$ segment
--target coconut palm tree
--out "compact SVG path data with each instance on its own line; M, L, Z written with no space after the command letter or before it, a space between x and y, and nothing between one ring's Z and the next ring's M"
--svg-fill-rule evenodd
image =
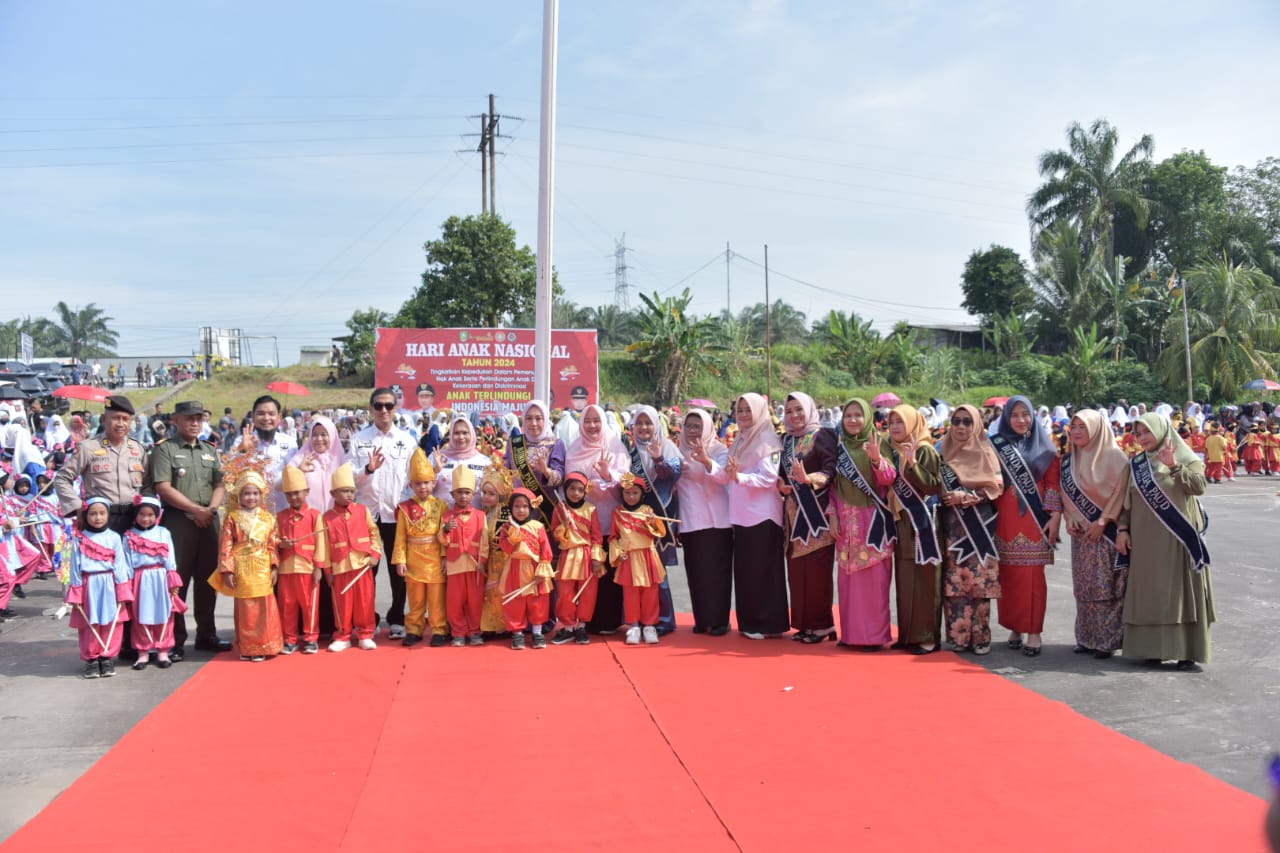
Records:
M1096 318L1101 295L1096 286L1096 270L1101 263L1101 257L1097 247L1087 250L1081 239L1080 231L1072 221L1064 219L1055 222L1039 234L1035 249L1036 268L1033 283L1038 312L1046 322L1043 330L1046 338L1064 347L1069 343L1071 330L1084 327Z
M804 313L779 299L774 301L770 309L767 323L772 344L786 343L803 344L809 336ZM759 345L765 344L766 318L765 303L758 303L741 310L738 320L751 329L754 341Z
M586 326L597 330L599 344L603 347L621 347L633 342L637 326L634 312L625 311L612 303L603 306L587 309Z
M1043 152L1039 160L1039 173L1046 181L1030 198L1026 209L1034 227L1043 228L1062 220L1074 220L1088 239L1086 254L1094 247L1102 246L1104 264L1109 268L1115 255L1114 224L1117 210L1123 207L1132 212L1138 228L1145 228L1150 203L1141 193L1142 180L1154 148L1153 138L1146 134L1120 158L1116 159L1118 131L1105 120L1097 119L1086 129L1074 121L1067 130L1068 149Z
M1187 271L1182 298L1187 300L1193 374L1209 384L1214 400L1233 400L1242 383L1256 377L1273 377L1280 352L1280 293L1272 279L1250 264L1236 264L1225 255ZM1160 361L1162 379L1172 388L1185 380L1185 348L1182 311L1174 311L1165 324L1166 347Z
M118 343L118 334L108 326L112 319L93 303L73 309L67 306L65 302L60 301L54 306L57 319L53 331L59 354L67 356L78 362L90 357L114 355L113 347Z

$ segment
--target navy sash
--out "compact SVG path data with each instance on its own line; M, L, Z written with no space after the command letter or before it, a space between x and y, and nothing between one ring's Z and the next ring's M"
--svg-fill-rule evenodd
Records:
M949 508L956 511L966 534L962 539L948 543L948 550L954 552L958 562L963 562L976 555L983 561L992 558L998 558L998 552L992 534L996 521L996 514L992 513L988 519L983 520L977 510L977 506L965 507L954 506ZM940 468L944 491L967 491L961 483L958 476L951 467L943 463Z
M1061 487L1064 495L1086 520L1093 524L1102 516L1103 510L1080 488L1073 475L1073 457L1069 454L1061 460ZM1108 522L1104 528L1103 535L1114 549L1118 532L1115 522ZM1130 562L1129 555L1117 552L1114 568L1128 568Z
M781 468L797 502L797 510L790 537L793 541L805 546L819 538L829 530L829 522L825 511L828 494L825 486L820 495L809 483L794 481L791 476L791 467L794 460L798 458L795 453L796 438L787 434L782 440Z
M875 509L866 539L866 545L878 551L886 551L896 540L896 523L888 506L875 489L869 484L860 471L842 441L838 441L837 471L873 501Z
M936 536L932 515L926 503L907 479L896 451L894 451L894 461L900 472L891 485L895 494L907 513L915 535L915 562L920 565L940 564L942 559Z
M1003 470L1017 492L1024 507L1031 512L1037 523L1043 539L1047 539L1047 532L1051 519L1050 513L1044 509L1035 476L1019 450L1003 436L997 434L989 437L996 451Z
M631 473L637 477L643 478L646 484L640 504L649 506L657 516L670 518L678 516L677 498L674 492L669 504L663 504L650 475L644 469L641 457L642 451L630 435L625 435L624 442L629 452ZM678 542L674 525L664 523L666 533L656 541L660 552L677 547Z
M543 487L529 462L527 441L523 433L511 437L512 460L524 487L528 489L541 499L541 503L538 509L542 516L545 523L549 528L556 501L555 495L550 493Z
M1157 482L1146 453L1139 453L1131 462L1133 483L1143 500L1167 530L1184 546L1192 560L1196 571L1202 571L1210 562L1207 546L1194 526L1178 507L1174 505Z

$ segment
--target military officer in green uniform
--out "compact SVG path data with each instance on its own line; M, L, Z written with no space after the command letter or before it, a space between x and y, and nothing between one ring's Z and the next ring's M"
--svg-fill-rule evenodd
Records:
M183 582L179 595L185 600L193 579L195 583L193 611L196 625L194 647L198 650L216 652L229 651L232 643L217 638L214 616L217 594L207 581L217 566L219 545L218 510L224 499L221 462L216 445L200 439L204 407L199 401L185 401L177 404L172 415L177 436L157 443L151 454L150 471L155 490L164 507L162 523L170 532L174 541L176 565ZM175 647L170 657L177 662L183 659L188 634L185 616L175 613L174 624Z
M106 426L101 436L84 440L55 476L54 487L63 515L76 516L82 508L82 499L101 496L110 502L109 526L122 535L130 525L133 498L142 493L147 484L147 450L141 443L129 437L135 411L129 399L122 395L113 395L106 399L103 418ZM75 483L78 477L83 485L83 498Z

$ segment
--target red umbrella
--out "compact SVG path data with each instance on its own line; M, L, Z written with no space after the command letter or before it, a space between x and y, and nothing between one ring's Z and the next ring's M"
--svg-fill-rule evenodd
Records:
M266 389L288 396L309 396L310 392L308 388L302 384L290 381L274 381L266 385Z
M90 402L105 402L110 393L107 389L99 387L80 385L65 385L56 389L51 393L56 397L79 400Z
M1002 407L1006 405L1009 399L1007 396L998 396L996 397L991 397L986 400L983 405L985 407L995 407L997 406Z

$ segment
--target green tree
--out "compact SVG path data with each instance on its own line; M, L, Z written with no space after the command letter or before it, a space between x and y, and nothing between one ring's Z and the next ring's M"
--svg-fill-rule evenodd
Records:
M1151 201L1148 228L1152 248L1157 258L1175 269L1188 269L1201 261L1222 252L1227 217L1226 168L1214 165L1203 152L1183 151L1153 166L1144 183L1144 194Z
M771 344L788 343L800 344L805 342L808 336L805 314L779 299L772 304L767 321ZM764 303L757 303L742 310L739 315L739 319L750 331L753 341L758 345L764 346L766 335L766 315Z
M1253 168L1237 167L1226 180L1228 197L1225 241L1229 255L1234 261L1251 263L1275 280L1280 280L1280 158L1271 157L1261 161Z
M420 285L400 309L395 318L396 326L420 328L470 326L496 328L533 309L536 297L536 258L529 246L518 247L513 226L496 216L484 214L462 218L453 215L442 224L440 238L424 244L427 266Z
M362 368L370 368L374 366L377 328L393 326L392 316L384 311L371 307L363 310L356 309L346 323L349 334L345 339L342 357L341 369L343 373L353 373Z
M1064 360L1071 392L1071 398L1078 403L1089 403L1097 399L1097 394L1105 380L1106 355L1112 344L1108 338L1099 338L1098 325L1092 322L1088 329L1077 327L1071 330L1071 342L1064 356Z
M1253 378L1275 378L1275 365L1280 359L1280 291L1271 278L1252 265L1238 265L1224 255L1185 272L1186 286L1180 297L1187 300L1193 375L1208 383L1214 400L1233 400L1242 384ZM1168 318L1165 329L1166 346L1160 362L1161 377L1169 387L1181 387L1185 382L1185 342L1182 311L1175 311Z
M871 319L863 319L852 310L847 315L832 309L828 314L825 330L815 325L815 332L822 342L832 348L832 365L849 373L857 383L868 383L875 380L882 341L880 333L875 330Z
M600 347L622 347L634 341L637 326L635 312L624 311L613 303L601 306L587 309L585 328L596 328Z
M1030 286L1026 265L1016 252L1010 248L993 244L987 250L975 250L966 261L962 276L961 288L964 295L962 306L971 314L981 318L984 326L989 324L996 315L1013 315L1024 316L1032 308L1034 296Z
M554 329L585 329L592 328L590 320L590 313L592 309L583 308L572 301L557 295L553 297L551 324ZM532 305L512 318L511 322L513 326L525 328L534 328L536 324L536 306Z
M716 323L709 318L694 319L687 310L693 296L686 287L680 296L664 298L656 292L651 295L639 294L644 307L638 318L640 332L638 340L626 348L637 354L655 383L655 404L668 406L681 398L693 373L704 371L718 376L720 371L711 353L717 334Z
M916 345L917 331L905 322L898 322L890 335L883 339L876 355L876 362L882 369L884 381L894 385L908 385L913 383L921 362L921 353Z
M1071 330L1084 327L1096 318L1099 302L1095 272L1102 261L1097 247L1088 251L1076 225L1071 220L1063 219L1057 221L1038 235L1036 246L1036 275L1034 281L1038 312L1042 318L1041 337L1054 351L1061 351L1070 341Z
M999 315L993 316L991 327L983 331L984 338L992 347L999 359L1020 359L1030 354L1038 338L1024 319L1015 314L1005 316Z
M58 334L53 324L45 318L33 318L29 315L0 323L0 358L12 358L17 359L21 357L21 335L26 334L32 338L34 352L37 357L53 354L57 351Z
M118 335L109 325L113 318L106 316L103 310L94 303L72 309L60 300L54 307L57 318L52 329L53 342L56 355L69 357L78 362L88 358L114 356L114 348L118 341Z
M1044 152L1038 162L1039 173L1045 181L1033 194L1027 205L1027 213L1036 227L1044 228L1063 220L1075 221L1086 241L1083 251L1088 256L1096 246L1101 248L1103 263L1109 267L1115 254L1115 221L1118 208L1128 209L1139 228L1145 227L1150 204L1142 192L1147 163L1154 150L1154 140L1146 134L1117 161L1118 131L1105 120L1098 119L1086 129L1074 121L1067 130L1068 148Z
M1140 297L1141 287L1137 276L1127 279L1124 275L1128 259L1123 256L1116 256L1109 270L1098 264L1093 271L1095 282L1110 304L1111 323L1111 336L1113 348L1113 361L1119 362L1123 354L1127 328L1124 319L1131 304Z

